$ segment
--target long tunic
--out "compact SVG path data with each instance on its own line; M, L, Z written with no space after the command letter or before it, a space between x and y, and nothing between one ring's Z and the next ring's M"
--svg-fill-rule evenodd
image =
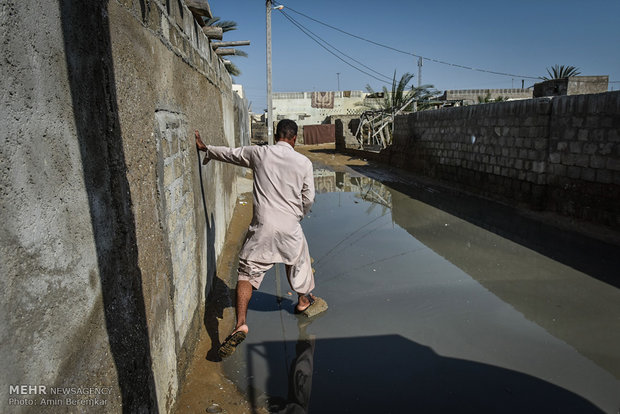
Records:
M213 146L207 146L206 156L211 159L251 168L254 174L253 189L253 218L239 258L264 263L274 263L297 264L307 253L307 245L300 223L304 215L308 213L314 201L315 194L312 164L308 158L294 150L290 144L279 140L275 145L263 146L247 146L236 148Z

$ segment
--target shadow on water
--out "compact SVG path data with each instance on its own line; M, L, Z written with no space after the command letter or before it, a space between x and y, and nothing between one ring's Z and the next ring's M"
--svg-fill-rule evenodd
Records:
M577 232L558 228L552 224L525 216L515 207L466 194L437 185L421 184L409 175L399 176L394 172L378 168L350 165L352 169L378 181L392 189L503 237L589 275L614 287L620 288L620 279L617 271L620 267L620 255L617 254L619 247ZM411 178L407 182L403 182L403 177Z
M408 412L431 413L492 413L558 412L567 413L603 413L600 409L576 394L540 379L508 369L472 361L440 356L431 349L398 335L321 339L306 335L302 327L297 342L266 342L248 346L246 350L248 364L249 392L255 413L261 407L267 406L270 412L283 413L397 413ZM267 360L267 370L262 374L252 369L257 360ZM258 398L261 375L266 377L264 383L267 400ZM288 373L283 367L282 358L287 358Z
M115 363L124 412L157 412L158 408L152 368L141 273L139 268L135 225L119 120L107 7L109 1L99 0L84 2L60 0L59 5L67 67L83 170L97 254L106 325L111 352Z
M253 291L252 298L248 306L249 310L261 312L276 312L285 309L289 313L293 314L294 308L296 303L296 299L295 301L286 297L280 298L274 295L260 291Z

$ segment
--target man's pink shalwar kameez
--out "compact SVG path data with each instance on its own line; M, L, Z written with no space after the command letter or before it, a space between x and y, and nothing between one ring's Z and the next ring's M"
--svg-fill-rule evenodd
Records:
M293 290L301 294L309 294L314 288L314 280L308 246L300 222L304 215L308 213L314 201L315 194L312 163L307 157L296 152L290 144L279 140L275 145L263 146L248 146L237 148L207 146L207 158L251 168L254 176L253 193L253 218L239 256L239 280L248 280L257 290L265 273L275 263L282 263L286 265L288 279Z

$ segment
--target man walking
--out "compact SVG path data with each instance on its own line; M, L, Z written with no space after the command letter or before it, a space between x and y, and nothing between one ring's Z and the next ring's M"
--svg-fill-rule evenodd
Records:
M196 144L199 150L205 152L204 165L212 159L251 168L254 176L253 191L253 218L239 256L238 279L236 293L236 304L237 324L231 335L224 340L218 352L222 358L230 356L247 335L249 330L246 320L248 306L253 290L259 288L265 273L276 263L284 263L289 284L298 295L298 301L294 312L313 316L327 309L325 301L311 294L315 286L308 246L299 221L308 213L314 201L314 186L312 164L310 160L294 150L298 127L294 121L285 119L278 123L276 131L276 144L268 146L249 146L234 148L205 145L195 130Z

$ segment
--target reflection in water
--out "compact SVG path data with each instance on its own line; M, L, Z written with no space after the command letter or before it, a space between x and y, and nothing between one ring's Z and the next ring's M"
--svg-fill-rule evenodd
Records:
M383 413L418 412L422 413L547 412L589 413L616 412L620 406L620 383L617 379L620 343L617 330L620 302L618 290L461 219L365 177L320 170L316 178L317 198L311 214L302 222L315 262L318 294L330 302L330 312L305 328L293 313L294 300L278 300L276 277L270 273L250 304L249 321L252 333L232 358L224 362L226 371L247 394L257 414L262 406L281 413Z
M344 191L353 193L361 199L388 207L393 222L423 244L456 266L491 292L556 337L566 342L620 380L620 331L613 328L620 320L620 290L599 282L591 276L531 250L510 240L434 207L434 198L441 199L436 203L458 211L459 199L448 200L429 187L420 187L424 202L395 190L367 177L355 177L348 174L319 170L314 181L328 192ZM618 273L617 266L610 265L602 271L600 264L609 259L606 249L598 255L576 247L571 251L567 242L547 245L547 249L559 248L569 250L569 256L587 268L595 268L590 263L598 264L599 271L611 276ZM330 272L327 279L340 278L380 260L392 261L401 254L417 251L397 248L396 242L394 249L371 261L364 259L337 273ZM515 219L505 227L514 226L515 232L536 234L538 240L554 240L555 234L541 234L541 229ZM331 259L345 257L342 244L326 253L326 258L317 257L316 271L326 270L325 264L332 265ZM362 221L362 225L374 229L375 218ZM375 233L367 232L366 237L373 237ZM483 218L486 212L482 210L478 214ZM601 329L592 329L593 325L601 326Z
M353 176L347 173L316 169L314 173L315 191L318 193L341 192L354 193L362 200L382 205L389 210L392 206L390 190L379 182L364 176Z
M291 364L288 382L288 399L284 400L278 397L269 399L269 411L281 414L307 414L310 401L310 397L312 389L312 381L314 362L315 340L315 336L306 334L306 327L311 322L303 321L299 316L299 337L295 346L296 352L296 356Z

